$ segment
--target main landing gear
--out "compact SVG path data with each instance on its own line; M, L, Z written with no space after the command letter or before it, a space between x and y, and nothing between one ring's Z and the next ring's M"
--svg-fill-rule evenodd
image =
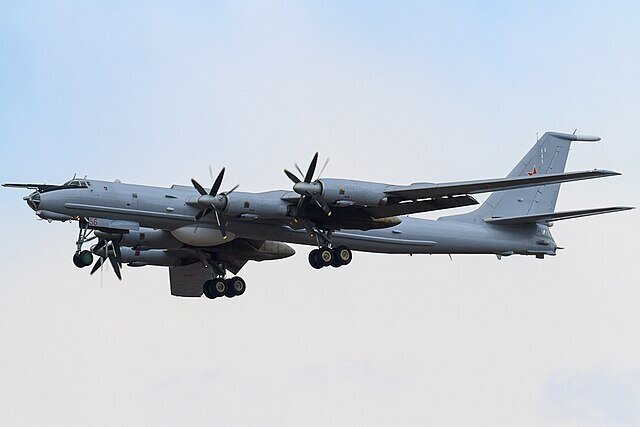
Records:
M313 268L318 269L329 266L338 267L349 264L352 259L352 252L347 246L340 246L336 248L331 248L324 246L320 248L312 250L309 254L309 263Z
M352 251L346 246L342 245L335 248L332 247L332 232L314 229L314 235L316 238L319 248L312 250L309 254L309 263L313 268L318 269L329 266L338 267L349 264L352 260Z
M228 298L232 298L244 294L246 287L245 281L240 277L236 276L231 278L225 279L224 277L227 271L225 262L215 261L205 263L212 268L213 278L204 282L203 287L203 293L207 298L212 299L225 296Z
M240 277L237 276L229 279L225 279L222 277L218 277L206 281L203 285L203 291L205 296L210 299L214 299L218 297L226 296L227 298L231 298L242 295L246 289L245 281Z

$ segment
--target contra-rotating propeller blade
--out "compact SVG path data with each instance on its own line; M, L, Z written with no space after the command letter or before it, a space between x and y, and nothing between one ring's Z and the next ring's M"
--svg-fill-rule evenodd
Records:
M192 178L191 181L194 187L201 195L198 199L198 205L203 208L196 215L194 219L197 223L204 217L208 215L213 211L215 213L216 223L223 237L226 238L227 236L225 227L221 218L221 213L225 208L228 201L227 197L240 186L238 185L234 186L231 190L224 192L219 192L224 176L226 169L223 167L213 183L212 187L208 193L206 191L196 180ZM211 168L209 168L211 177L212 177Z
M122 280L121 272L120 270L120 266L118 262L115 258L114 256L109 256L108 258L113 268L114 272L119 280Z
M310 164L304 179L305 182L310 183L313 178L313 177L317 163L318 157L319 152L316 152Z
M92 275L100 268L103 262L103 258L101 257L99 257L90 272L91 276Z
M302 181L296 176L296 175L285 169L284 170L284 171L287 176L292 181L296 184L300 182Z
M322 167L318 178L314 181L312 181L317 165L319 152L316 152L307 170L306 174L303 175L301 170L296 163L296 168L303 177L303 181L293 173L285 169L284 171L288 178L294 183L293 190L301 196L298 202L296 212L295 218L300 219L300 214L308 204L310 198L320 207L327 216L331 216L331 209L322 197L322 184L318 181L319 177L327 166L329 159L326 160Z
M104 261L108 259L115 273L119 280L122 280L121 269L122 264L121 259L122 261L119 245L112 242L108 242L101 238L98 243L92 248L92 252L97 254L100 256L89 273L92 275L104 265ZM104 253L99 252L104 246Z

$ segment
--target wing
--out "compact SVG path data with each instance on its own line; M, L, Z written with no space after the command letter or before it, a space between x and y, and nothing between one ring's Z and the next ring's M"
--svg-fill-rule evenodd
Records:
M612 176L621 174L613 171L595 169L595 170L538 175L482 180L444 183L415 183L408 186L389 186L384 192L390 196L403 200L412 200L470 194L498 191L535 186L582 180Z

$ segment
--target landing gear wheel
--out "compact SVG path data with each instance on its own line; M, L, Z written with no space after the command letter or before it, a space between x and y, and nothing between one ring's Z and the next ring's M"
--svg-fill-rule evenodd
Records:
M233 293L233 296L237 296L241 295L245 292L246 288L246 286L245 281L241 278L237 276L232 278L227 281L228 291L229 293Z
M318 253L317 258L320 262L322 266L327 266L331 265L334 259L334 255L331 249L327 247L324 247L320 248Z
M79 253L75 253L73 256L73 262L76 267L81 268L85 267L85 266L81 260L80 257Z
M220 297L225 295L227 290L227 286L224 279L220 278L217 278L212 281L213 282L211 286L211 293L217 297Z
M335 268L341 267L342 265L340 261L340 259L334 252L334 257L332 263L331 261L331 266Z
M323 266L320 260L319 255L320 250L318 249L313 249L309 254L309 262L312 267L316 269L319 269L323 267Z
M340 246L335 249L334 248L334 253L335 257L339 260L340 265L348 265L352 260L352 253L350 249L348 247L344 246Z
M206 297L210 299L213 299L217 297L214 293L213 287L214 283L214 281L212 280L208 280L204 282L203 288L203 292Z
M232 298L236 295L234 290L232 286L233 286L232 279L226 279L225 281L225 285L226 287L224 295L228 298Z
M91 252L87 250L84 250L79 253L78 257L80 261L83 265L83 267L91 265L93 262L93 256Z
M73 257L73 262L75 266L79 268L83 268L92 264L93 262L93 256L91 252L87 250L84 250L80 252L76 252Z

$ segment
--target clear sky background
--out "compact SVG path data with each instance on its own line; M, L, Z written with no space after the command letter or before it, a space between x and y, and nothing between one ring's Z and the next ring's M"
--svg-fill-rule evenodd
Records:
M307 164L316 149L332 159L324 175L400 183L503 177L546 129L600 135L602 143L574 145L567 169L610 168L624 173L621 177L564 185L558 209L639 204L640 11L636 2L248 2L0 2L0 181L61 183L75 174L154 185L187 184L192 176L207 183L209 167L227 166L225 189L239 182L246 192L289 187L282 168ZM336 425L625 426L640 425L640 295L638 275L639 215L637 211L557 223L552 233L564 250L555 258L456 256L391 256L357 253L350 267L315 271L307 265L307 247L296 247L298 255L285 261L248 264L241 273L249 285L245 296L231 300L181 299L170 297L166 268L125 269L122 285L109 274L103 280L71 265L77 226L39 221L22 199L26 191L1 189L0 307L0 425L70 425L317 426Z

